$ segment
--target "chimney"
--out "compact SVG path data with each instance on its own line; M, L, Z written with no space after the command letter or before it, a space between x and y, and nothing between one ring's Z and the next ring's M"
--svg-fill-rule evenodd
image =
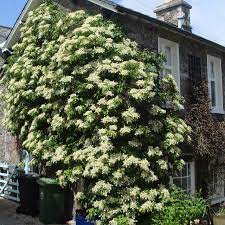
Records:
M187 31L191 32L192 30L190 19L190 11L192 7L192 6L185 1L183 0L165 0L165 3L162 5L158 6L154 12L156 13L157 19L174 25L179 28L184 30Z

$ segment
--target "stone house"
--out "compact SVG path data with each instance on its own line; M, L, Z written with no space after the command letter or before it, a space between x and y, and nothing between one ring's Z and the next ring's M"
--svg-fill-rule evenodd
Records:
M15 137L14 137L6 130L1 122L0 125L0 162L4 162L16 164L19 162L19 157L17 149L17 141ZM11 28L3 26L0 26L0 48L2 47L3 47L8 36L11 30ZM2 104L2 102L0 102L0 121L2 121L3 118L4 108ZM0 67L4 64L4 55L0 49ZM1 69L0 72L1 74Z
M5 26L1 26L0 24L0 45L2 45L6 40L11 30L11 28Z
M11 30L11 28L3 26L0 25L0 48L4 46L6 40ZM1 67L4 63L4 61L3 56L1 51L0 54L0 65Z
M157 19L147 16L107 0L54 0L61 6L62 10L71 11L82 9L95 13L102 13L106 19L114 18L127 28L129 38L136 41L141 48L145 48L157 52L163 52L166 57L163 73L169 73L173 74L177 82L180 91L184 98L188 99L190 92L191 81L196 77L200 76L202 80L208 81L209 96L211 100L211 112L217 117L223 118L225 113L224 108L225 100L224 96L225 68L225 47L192 33L191 20L190 14L192 6L183 0L166 0L164 4L157 7L155 11ZM177 175L172 176L170 180L191 194L201 187L201 181L198 175L201 168L195 159L192 151L188 149L183 149L184 154L183 157L186 162L184 169ZM20 33L19 31L22 23L26 18L29 11L37 7L43 1L39 0L30 0L26 5L18 20L8 38L3 48L3 52L8 52L19 39ZM212 171L212 185L211 203L214 204L225 201L225 193L224 179Z

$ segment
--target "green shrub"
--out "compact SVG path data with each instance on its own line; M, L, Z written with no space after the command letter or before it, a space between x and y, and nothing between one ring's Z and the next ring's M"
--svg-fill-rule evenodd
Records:
M112 224L125 225L141 224L143 219L149 218L153 211L162 209L163 205L162 198L169 197L169 193L165 186L167 184L169 164L176 168L182 168L183 162L180 157L180 144L189 139L190 128L180 116L180 110L183 109L182 100L172 75L166 76L161 79L162 56L153 52L139 50L137 44L126 37L121 28L114 23L104 19L102 15L90 15L84 11L78 11L66 14L60 11L55 4L46 3L30 13L21 31L21 42L13 46L13 54L6 65L3 81L4 87L3 98L5 105L5 125L13 134L19 137L23 147L32 154L33 162L44 166L46 171L55 172L61 185L78 182L82 178L85 182L85 188L84 192L77 193L76 198L86 210L90 219L94 219L99 215L98 225ZM170 108L165 107L166 103L170 103Z
M214 215L219 216L224 216L225 214L225 209L224 205L220 205L222 206L218 209L220 210Z
M173 187L171 191L171 197L167 203L164 206L163 210L154 214L150 224L153 225L186 225L190 223L190 221L193 221L197 219L201 219L205 213L207 204L205 200L204 200L197 194L193 195L195 196L191 196L187 194L182 190L178 188L174 187Z

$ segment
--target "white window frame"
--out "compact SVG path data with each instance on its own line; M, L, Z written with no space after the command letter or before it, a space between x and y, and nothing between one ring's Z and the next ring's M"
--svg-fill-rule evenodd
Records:
M189 174L187 174L184 176L171 176L170 179L170 184L173 185L174 183L174 179L183 179L187 178L187 189L183 190L186 191L190 190L189 194L191 195L195 194L196 190L195 179L195 162L193 161L186 161L184 167L187 168L187 164L191 165L190 166L190 176L187 175ZM189 189L188 186L188 178L190 177L191 179L191 183Z
M209 97L211 101L211 81L214 81L215 83L215 106L212 106L212 102L211 105L211 112L214 113L223 114L225 113L223 105L223 91L222 72L222 67L221 60L220 58L209 55L207 55L207 67L208 81ZM214 78L212 78L211 73L211 63L215 64L214 65Z
M179 92L180 90L180 65L179 48L179 44L175 42L159 37L158 38L158 52L165 54L165 49L166 47L170 47L171 51L171 67L170 67L164 63L163 75L168 75L164 73L167 69L172 71L172 74L170 75L173 75L176 81Z
M225 185L223 176L222 174L222 177L220 173L215 171L211 171L212 173L213 178L212 178L213 180L211 184L211 186L213 186L211 190L209 190L215 192L210 194L212 195L210 196L209 197L210 202L211 200L211 204L215 204L219 203L223 201L225 201L225 197L224 193ZM216 180L215 178L216 175Z

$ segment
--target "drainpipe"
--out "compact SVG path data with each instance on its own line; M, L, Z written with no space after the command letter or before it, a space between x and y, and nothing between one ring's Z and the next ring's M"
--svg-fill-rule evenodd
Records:
M31 172L30 164L31 158L30 153L29 155L28 151L23 149L22 151L21 149L22 153L22 159L23 157L22 161L24 162L24 168L25 174L29 174L27 173Z

